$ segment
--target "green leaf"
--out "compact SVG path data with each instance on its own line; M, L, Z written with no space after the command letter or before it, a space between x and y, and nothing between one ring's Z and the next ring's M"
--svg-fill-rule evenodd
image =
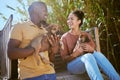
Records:
M16 10L12 7L8 5L6 5L6 7L14 11Z

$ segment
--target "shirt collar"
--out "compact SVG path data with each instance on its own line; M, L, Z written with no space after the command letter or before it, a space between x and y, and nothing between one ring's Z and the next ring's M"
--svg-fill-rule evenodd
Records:
M33 22L29 20L28 23L30 26L35 27L40 29L47 30L45 28L41 26L42 27L39 27L33 23Z

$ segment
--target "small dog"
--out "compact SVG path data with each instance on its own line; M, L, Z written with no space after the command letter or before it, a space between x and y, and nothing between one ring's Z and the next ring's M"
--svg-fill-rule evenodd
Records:
M79 37L75 46L75 47L73 51L74 53L76 51L77 47L83 47L81 46L85 43L89 44L91 40L89 39L88 35L85 34L85 32L82 32L79 36Z
M39 55L41 59L43 62L43 63L47 64L51 64L53 67L53 63L49 61L49 60L45 58L44 53L44 51L46 51L50 50L51 45L50 44L48 40L49 38L47 37L53 35L53 36L59 33L60 29L60 28L61 27L56 24L52 24L47 27L46 28L46 29L43 33L38 35L32 42L30 45L34 48L35 48L35 54L34 55L36 59L37 63L38 66L40 63L39 58L36 56ZM40 44L39 49L38 49L36 45L37 45ZM40 48L40 53L39 51ZM46 30L47 30L47 31L46 32Z

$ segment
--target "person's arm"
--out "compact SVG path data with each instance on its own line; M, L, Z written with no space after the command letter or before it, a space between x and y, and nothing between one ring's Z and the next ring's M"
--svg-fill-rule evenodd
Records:
M10 39L9 43L8 44L8 52L7 50L8 54L8 57L11 59L16 59L25 58L33 54L34 50L35 52L34 48L33 48L30 46L28 46L24 48L19 48L19 46L21 42L21 41L13 39Z
M80 47L77 49L69 55L64 55L63 57L64 61L69 62L76 58L77 57L83 54L83 49ZM61 54L67 54L63 51L62 50L63 53Z
M69 53L69 48L68 50L69 46L68 48L69 44L68 45L65 37L62 37L61 40L63 42L60 42L64 45L62 46L65 48L60 50L61 56L62 57L64 61L69 62L76 58L77 57L83 54L83 50L80 46L76 46L75 48L75 52L74 49L73 49L72 53Z
M59 44L60 38L58 35L54 35L54 38L52 35L48 38L49 44L50 42L51 47L49 51L49 58L51 62L54 62L55 56L55 54L59 52L60 48L60 42Z

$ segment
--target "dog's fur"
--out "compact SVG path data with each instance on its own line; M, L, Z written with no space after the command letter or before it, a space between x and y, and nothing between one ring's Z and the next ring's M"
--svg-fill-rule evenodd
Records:
M76 50L76 46L77 48L79 46L80 48L82 44L83 45L85 43L89 44L90 40L88 36L88 35L85 34L85 32L82 32L79 36L79 37L76 44L74 49L73 52L77 51Z
M48 40L48 36L54 35L53 36L59 32L60 31L60 27L56 24L52 24L50 25L46 28L47 32L45 30L45 33L38 35L31 43L31 45L34 49L35 47L35 55L34 53L38 66L40 63L40 62L37 56L38 55L39 55L41 59L43 62L43 63L48 64L52 64L53 65L51 62L44 57L44 51L49 51L50 50L50 46L51 46ZM36 45L40 44L38 45L40 45L39 50ZM39 51L40 48L40 53Z

